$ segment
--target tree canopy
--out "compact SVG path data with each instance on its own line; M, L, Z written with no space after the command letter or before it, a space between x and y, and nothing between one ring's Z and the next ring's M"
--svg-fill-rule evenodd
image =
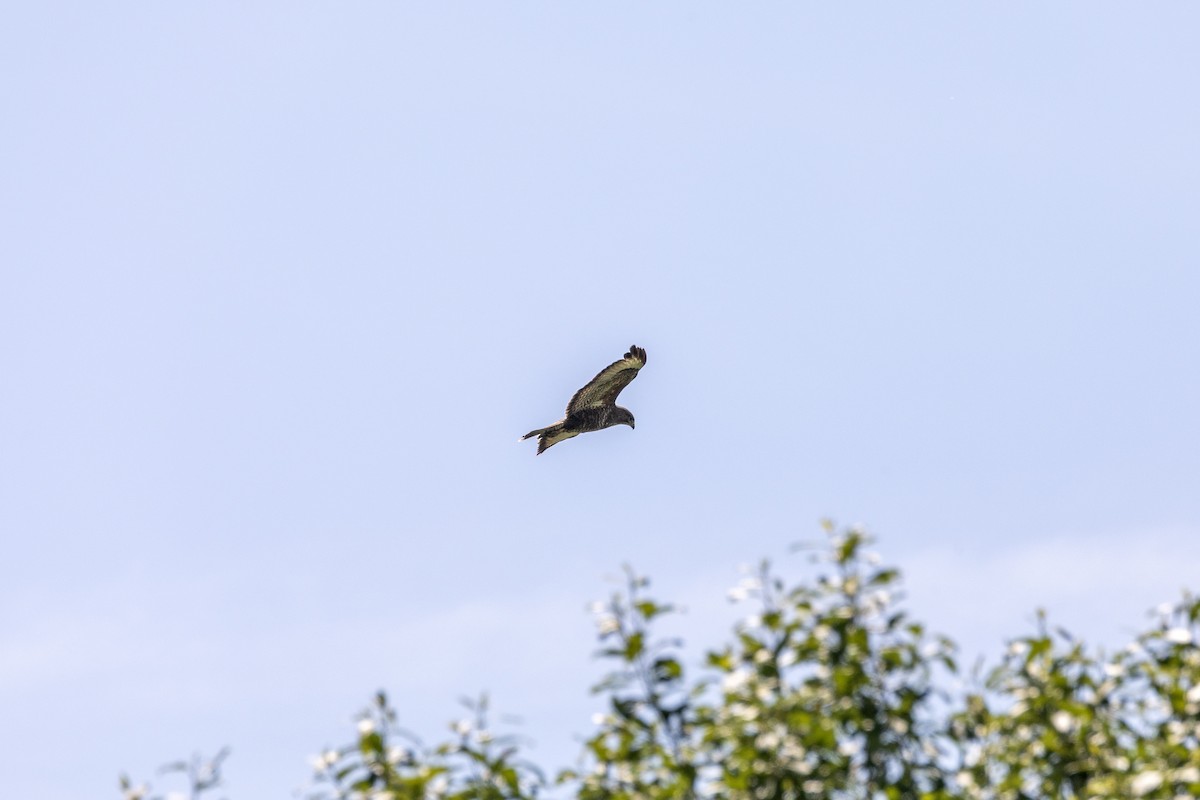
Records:
M641 798L707 798L1036 800L1121 797L1180 800L1200 795L1200 600L1188 594L1157 609L1153 623L1125 648L1109 653L1089 647L1039 614L1035 631L1012 639L991 669L962 670L953 641L932 634L900 606L900 570L881 564L866 533L826 526L828 541L809 550L819 567L815 578L789 584L765 561L728 594L752 607L724 643L690 659L682 642L657 635L661 619L678 609L650 594L650 580L627 568L624 588L594 608L601 656L612 668L593 691L605 697L608 712L597 716L578 766L551 774L528 761L517 738L492 729L486 697L472 705L472 717L454 724L451 739L428 746L398 726L396 711L381 690L359 719L352 742L315 758L311 800L530 800L541 797L617 800ZM219 793L225 752L213 758L168 765L184 776L193 798ZM123 777L125 800L151 800L162 796Z

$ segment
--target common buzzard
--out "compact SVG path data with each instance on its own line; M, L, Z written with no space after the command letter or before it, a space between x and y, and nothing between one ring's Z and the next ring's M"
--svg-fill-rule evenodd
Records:
M629 410L615 405L616 397L637 375L646 362L646 351L633 344L622 359L606 367L572 397L567 407L565 418L550 426L527 433L522 440L538 436L538 455L555 444L585 432L594 431L621 424L635 428L635 418Z

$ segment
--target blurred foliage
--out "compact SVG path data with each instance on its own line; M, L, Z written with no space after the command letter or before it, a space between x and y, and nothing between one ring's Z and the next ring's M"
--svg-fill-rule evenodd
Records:
M345 748L329 750L314 758L315 788L308 796L314 800L333 798L384 800L417 800L421 798L443 798L447 800L517 800L535 797L546 782L540 770L518 757L519 745L515 737L495 735L490 728L486 695L477 701L463 701L471 715L450 725L455 738L431 748L423 748L416 737L397 727L396 714L383 692L378 692L372 706L364 712L357 723L358 740Z
M185 798L197 800L222 786L221 765L230 753L229 748L224 748L211 758L206 759L198 755L194 756L191 761L180 761L165 765L159 771L164 774L178 773L183 775L187 786L187 792L172 792L167 795L153 794L148 784L134 785L126 774L120 777L119 784L125 800L173 800Z
M1200 797L1200 600L1190 596L1159 607L1150 629L1114 655L1093 651L1039 615L1035 633L1011 641L995 668L961 675L953 641L931 634L898 607L900 574L866 549L872 542L863 532L825 526L829 541L809 551L819 570L813 580L789 586L765 561L728 593L731 600L752 605L725 645L706 653L692 678L679 641L657 635L656 629L676 608L649 595L649 580L627 568L623 589L593 608L603 657L612 669L593 690L606 699L576 768L560 772L553 781L522 757L519 740L492 732L486 697L468 704L469 716L451 725L452 737L430 748L397 726L395 712L382 691L359 719L353 743L315 756L310 800L524 800L546 795L594 800L677 798L883 800L951 798L1001 800L1139 798L1179 800ZM186 774L192 799L219 786L224 751L211 761L195 760L165 768ZM158 796L121 778L126 800L151 800Z

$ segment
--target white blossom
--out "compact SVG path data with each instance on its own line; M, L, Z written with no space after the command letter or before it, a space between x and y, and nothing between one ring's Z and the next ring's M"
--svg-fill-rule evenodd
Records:
M879 589L868 595L864 603L868 609L875 612L881 611L887 607L891 601L891 594L887 590Z
M748 576L739 581L738 585L728 590L727 595L732 602L739 602L748 598L754 592L761 589L762 583L758 577Z
M357 729L360 735L365 736L373 733L376 729L375 722L368 718L363 718L357 724Z
M858 753L861 749L861 743L856 740L847 740L840 743L837 748L839 753L840 754L845 757L852 757Z
M1195 783L1200 782L1200 768L1193 766L1189 766L1184 768L1177 770L1174 777L1176 781L1187 783Z
M1065 734L1072 730L1074 726L1074 720L1071 714L1063 710L1059 710L1051 716L1051 723L1058 732Z
M1130 782L1130 788L1135 796L1142 796L1156 789L1162 784L1163 780L1162 774L1156 771L1148 771L1137 774Z
M784 762L790 763L792 769L803 774L807 774L812 770L805 761L805 749L797 743L789 739L784 741L778 753L780 759Z
M738 691L746 685L750 679L751 674L748 670L742 669L738 669L727 674L722 681L722 689L727 693L733 693Z
M781 740L780 736L772 730L759 735L756 740L756 745L760 748L766 750L774 750L779 747Z
M733 703L728 706L728 713L734 718L741 721L748 722L757 718L759 713L758 709L754 706L742 703Z
M1193 640L1191 632L1188 628L1182 627L1174 627L1165 632L1165 639L1171 643L1183 645L1191 644Z

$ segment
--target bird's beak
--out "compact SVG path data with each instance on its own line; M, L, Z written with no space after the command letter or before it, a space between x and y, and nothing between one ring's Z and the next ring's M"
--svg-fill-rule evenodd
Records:
M635 429L635 427L636 427L634 422L629 422L631 429Z

